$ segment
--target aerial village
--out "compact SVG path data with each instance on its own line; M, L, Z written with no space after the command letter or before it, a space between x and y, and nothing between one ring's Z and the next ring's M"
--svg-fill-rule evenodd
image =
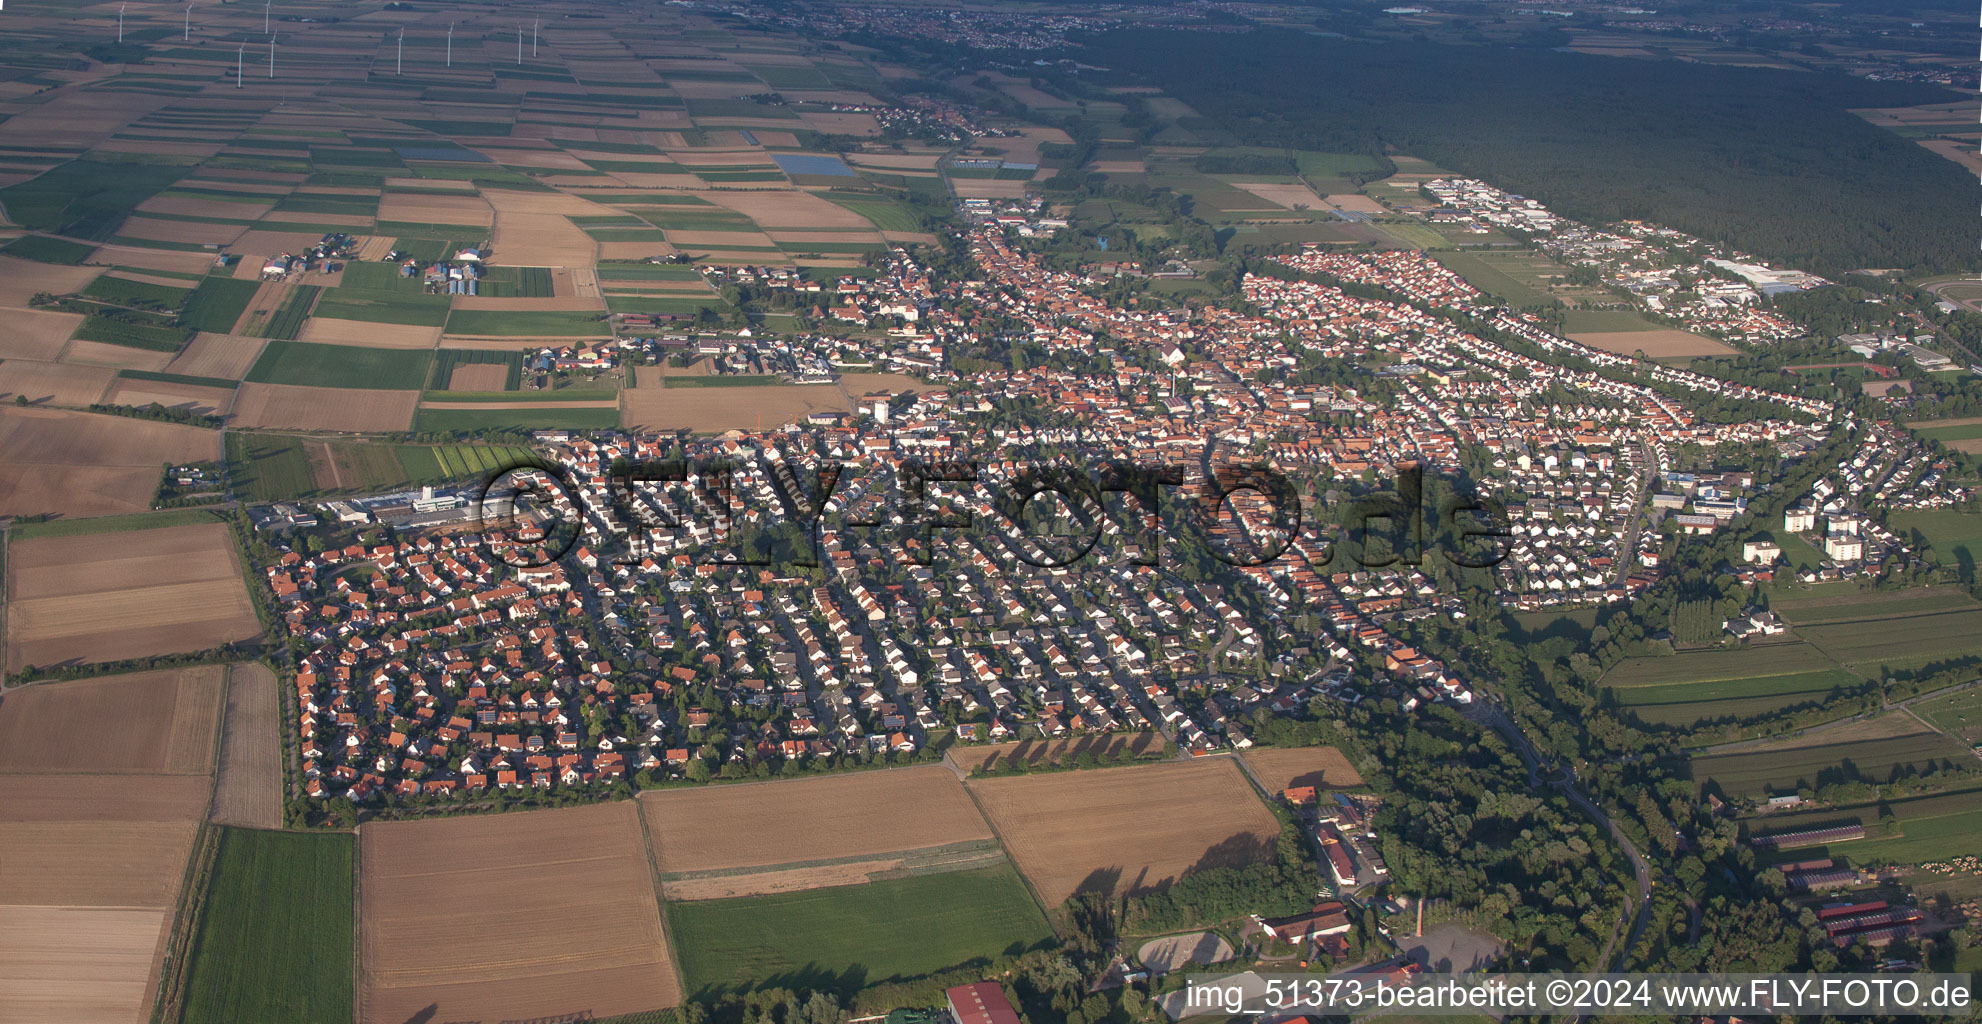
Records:
M1485 453L1470 477L1504 509L1505 547L1492 573L1501 602L1519 610L1619 601L1656 580L1661 531L1712 532L1741 509L1753 476L1737 465L1709 474L1678 469L1680 452L1772 446L1790 458L1817 447L1830 405L1586 347L1485 299L1436 262L1414 253L1309 253L1281 258L1289 268L1380 285L1407 301L1358 298L1329 286L1250 275L1242 285L1259 316L1218 308L1115 307L1095 296L1085 275L1049 270L1015 241L1046 216L1035 204L977 217L966 241L984 279L936 284L908 251L896 249L875 276L820 286L768 267L708 271L804 291L832 318L891 327L881 339L672 336L608 343L621 352L653 345L715 359L721 369L830 378L837 365L878 365L920 373L928 389L866 398L857 410L712 438L542 431L538 444L577 487L556 502L579 536L564 561L516 568L467 502L449 498L444 530L382 532L362 509L337 520L365 542L286 552L264 570L305 653L296 682L308 792L355 800L422 798L489 788L584 787L628 778L763 774L926 756L932 729L966 742L1157 729L1181 751L1246 748L1250 713L1383 696L1405 707L1474 700L1473 687L1385 627L1460 606L1426 562L1370 570L1342 556L1327 506L1382 490L1405 467L1457 474L1467 451ZM1081 464L1157 461L1180 469L1179 507L1219 467L1263 459L1293 480L1306 512L1298 529L1272 536L1270 503L1242 490L1218 510L1218 528L1262 542L1277 556L1241 570L1245 594L1182 576L1157 550L1173 517L1105 517L1099 555L1046 568L1013 555L1035 546L994 497L1026 469L1076 454ZM1864 449L1827 478L1789 529L1824 527L1828 554L1840 573L1908 552L1853 514L1867 501L1928 507L1957 500L1902 432L1866 423ZM787 558L738 565L737 542L777 530L781 472L807 481L829 462L855 469L817 508L817 568ZM961 375L947 356L981 341L982 325L1011 320L1049 353L1110 361L1112 375L1083 375L1049 365ZM635 524L609 478L617 460L725 458L732 503L717 508L702 477L634 487ZM904 461L978 459L979 478L922 503L975 522L977 530L928 530L899 485ZM1315 355L1379 366L1385 400L1298 374ZM1693 394L1758 402L1772 414L1728 423L1700 420L1681 399ZM1310 643L1285 642L1292 607L1314 610L1323 628ZM1432 309L1461 308L1511 341L1500 344L1462 329ZM1781 552L1751 550L1749 572L1768 571ZM1566 359L1556 366L1520 352L1527 345ZM1009 409L1055 410L1066 415L998 416Z

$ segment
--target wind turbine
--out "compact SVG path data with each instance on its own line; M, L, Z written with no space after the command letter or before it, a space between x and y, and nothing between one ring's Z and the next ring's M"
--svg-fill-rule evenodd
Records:
M269 70L268 77L272 80L275 76L275 57L276 37L272 34L269 40Z
M242 42L237 53L237 76L236 83L238 89L243 87L244 67L245 42Z
M265 0L265 24L264 29L265 33L270 31L270 20L272 5L272 0Z
M125 5L120 4L118 19L118 42L120 45L123 41L123 22L125 10Z
M186 5L184 27L182 40L189 40L190 36L190 14L192 9L192 5L190 2Z
M538 26L541 18L534 18L531 39L531 55L533 59L537 57L538 53Z
M396 75L403 75L403 62L404 30L402 26L399 33L397 58L396 61Z
M451 68L451 45L452 35L454 28L454 23L451 22L448 30L446 56L446 63L447 67Z
M520 23L517 28L517 65L521 66L523 57L522 52L522 45L523 43Z

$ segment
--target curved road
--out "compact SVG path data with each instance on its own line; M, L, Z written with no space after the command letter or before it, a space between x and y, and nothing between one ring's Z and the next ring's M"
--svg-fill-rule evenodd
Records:
M1578 789L1574 768L1565 768L1558 778L1545 780L1586 815L1604 826L1632 863L1638 892L1635 916L1628 905L1620 917L1599 960L1607 970L1614 970L1621 964L1623 956L1636 944L1650 920L1650 897L1654 884L1650 866L1638 849L1605 812ZM1531 740L1502 708L1491 702L1477 701L1465 708L1464 716L1494 729L1515 744L1528 770L1531 788L1539 788L1543 782L1537 750ZM1628 916L1634 918L1629 935L1620 949L1617 941Z

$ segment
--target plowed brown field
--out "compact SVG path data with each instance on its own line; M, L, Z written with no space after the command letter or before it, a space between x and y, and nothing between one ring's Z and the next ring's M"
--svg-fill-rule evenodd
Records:
M217 823L276 829L282 825L282 777L277 679L266 667L258 663L240 663L230 667L227 681L225 716L220 749L220 764L210 818Z
M214 665L37 685L13 690L0 699L0 772L44 772L209 774L213 769L216 729L224 686L225 667Z
M405 822L369 823L360 827L360 1024L400 1024L423 1013L437 1021L605 1017L679 1004L683 995L666 946L653 879L635 806L622 802L564 809Z
M1255 747L1241 755L1259 783L1272 795L1294 786L1312 786L1322 790L1362 786L1364 780L1341 751L1335 747L1268 748Z
M1157 889L1195 869L1238 866L1270 858L1278 838L1278 823L1231 760L1217 757L1128 767L973 780L965 784L978 799L1013 858L1048 907L1056 907L1078 891L1125 893Z
M46 537L16 541L10 546L7 625L9 668L103 661L203 649L256 636L261 628L245 589L228 529L218 523L94 536Z

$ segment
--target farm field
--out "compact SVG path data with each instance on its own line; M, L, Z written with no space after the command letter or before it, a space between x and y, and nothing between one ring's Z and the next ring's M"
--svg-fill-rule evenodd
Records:
M1160 733L1152 732L1115 733L1054 740L1032 739L980 745L954 746L947 753L948 759L967 772L980 769L1014 767L1021 763L1031 767L1059 761L1070 755L1077 758L1085 754L1114 757L1127 753L1137 757L1146 756L1157 757L1163 754L1164 740Z
M1342 752L1334 747L1254 747L1242 753L1241 757L1270 797L1292 787L1313 786L1319 791L1360 787L1365 782Z
M954 773L941 765L921 766L754 784L704 786L645 793L639 799L641 815L669 899L693 899L749 895L844 884L914 865L931 870L982 860L987 849L996 857L994 836ZM873 826L886 817L887 828Z
M0 773L0 906L0 1019L26 1021L88 1020L140 1024L149 1020L164 941L212 782L209 775L76 775Z
M701 433L715 433L731 429L772 429L784 423L801 421L809 414L822 411L849 412L852 406L838 388L828 385L754 385L686 389L664 387L658 367L639 367L636 372L639 386L622 394L626 425L655 431L692 430Z
M228 419L234 429L265 427L304 430L351 432L405 431L420 397L415 390L380 390L351 387L321 387L256 383L242 384Z
M424 351L360 347L277 340L270 342L246 377L247 383L359 389L402 389L417 390L424 386L430 370L432 354Z
M1975 609L1981 606L1965 592L1955 587L1922 587L1896 591L1859 591L1836 595L1776 599L1770 606L1795 627L1801 627L1907 617L1922 614Z
M1803 735L1743 747L1739 751L1692 758L1693 779L1701 783L1713 782L1730 795L1748 797L1855 778L1884 782L1895 768L1908 766L1925 767L1931 762L1971 756L1966 749L1904 714L1888 714L1877 718L1854 721Z
M219 432L185 425L74 411L15 407L11 403L0 407L0 515L44 513L69 517L102 516L148 510L156 492L161 463L205 461L217 457Z
M1235 764L1220 757L1197 760L1040 775L975 779L967 782L1010 854L1046 906L1057 908L1071 895L1087 890L1127 893L1158 889L1195 868L1235 866L1271 857L1279 832L1278 822L1258 798Z
M223 725L220 738L219 765L210 819L216 823L273 829L282 826L282 783L280 709L277 677L264 665L245 661L228 667Z
M1863 687L1864 679L1835 665L1811 645L1800 643L1777 643L1737 649L1681 652L1673 655L1630 658L1620 662L1602 681L1606 693L1640 720L1651 725L1688 726L1704 720L1755 717L1797 704L1821 701L1837 689Z
M1847 667L1869 675L1914 668L1946 660L1982 655L1982 606L1970 601L1967 606L1944 611L1891 616L1870 615L1854 620L1832 620L1817 624L1796 627L1800 636Z
M0 698L0 772L184 774L205 775L214 771L215 729L224 693L226 667L213 665L48 683L16 689Z
M670 930L681 952L682 969L690 994L711 994L731 986L796 984L829 975L842 991L914 976L1022 950L1050 941L1053 932L1012 867L1002 863L995 867L772 895L667 904Z
M8 551L7 670L17 672L25 665L52 666L200 650L260 635L260 624L246 591L229 528L216 523L96 536L48 537L15 540Z
M1931 726L1956 737L1971 745L1982 744L1982 687L1969 687L1945 694L1924 699L1910 706L1911 711Z
M430 1007L436 1020L539 1018L585 1014L604 1017L677 1005L682 991L671 964L637 810L629 802L562 809L402 822L372 822L360 827L359 1024L400 1024ZM518 921L529 921L530 941L466 941L463 936L509 936ZM538 884L516 885L517 878L541 875ZM477 893L502 891L500 901L479 897Z
M231 1024L243 1021L281 1021L299 1024L349 1024L352 1004L353 836L341 833L299 833L227 828L221 833L209 891L191 954L192 964L185 997L184 1024Z
M1648 328L1619 331L1583 331L1568 334L1572 340L1606 351L1627 355L1642 352L1647 359L1680 358L1734 354L1736 350L1723 342L1681 330Z

